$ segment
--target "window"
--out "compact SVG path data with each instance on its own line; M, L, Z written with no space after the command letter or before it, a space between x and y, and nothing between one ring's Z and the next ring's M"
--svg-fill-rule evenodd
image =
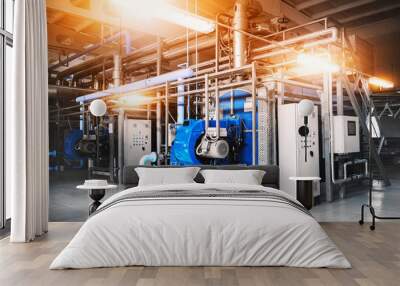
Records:
M14 0L0 0L0 228L4 227L6 219L10 218L10 194L6 193L4 185L5 185L5 180L4 155L5 153L4 146L5 112L5 100L11 92L10 80L12 65L12 55L11 57L13 42L13 34L14 8Z

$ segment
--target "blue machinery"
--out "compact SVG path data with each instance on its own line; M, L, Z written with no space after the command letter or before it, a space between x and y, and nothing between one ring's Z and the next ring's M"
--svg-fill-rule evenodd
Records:
M209 120L209 130L206 135L205 127L206 123L204 119L197 120L193 119L186 120L183 124L176 127L176 135L171 147L171 157L170 161L171 165L188 165L211 164L241 164L252 165L252 135L251 131L252 125L251 102L246 99L251 99L251 93L241 90L234 90L220 96L220 108L222 115L220 122L220 130L222 130L218 141L213 140L216 124L216 120Z

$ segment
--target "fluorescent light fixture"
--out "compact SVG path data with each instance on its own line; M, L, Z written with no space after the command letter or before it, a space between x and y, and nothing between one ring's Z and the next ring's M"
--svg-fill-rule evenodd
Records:
M387 89L393 88L394 87L394 83L390 81L385 80L377 77L372 77L368 79L369 84L382 88Z
M326 54L325 56L321 55L314 55L310 54L300 53L297 57L297 63L301 69L303 69L307 72L312 72L310 71L319 72L338 72L340 68L337 64L331 62L329 57Z
M193 30L203 33L209 33L215 31L215 23L208 19L194 14L170 4L165 0L135 0L131 1L125 0L111 0L112 4L116 6L119 10L123 19L128 19L135 17L145 21L153 19L159 19Z

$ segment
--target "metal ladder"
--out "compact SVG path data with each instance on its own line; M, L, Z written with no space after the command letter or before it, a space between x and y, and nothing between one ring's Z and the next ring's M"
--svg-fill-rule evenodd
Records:
M380 128L380 124L379 117L376 113L376 109L374 105L368 85L367 79L361 74L356 74L356 75L353 81L345 74L341 74L340 76L344 87L351 102L353 108L360 121L360 126L364 134L369 134L370 131L367 122L371 111L371 116L375 118L378 128ZM380 140L379 147L376 146L373 140L371 140L371 146L370 144L372 158L375 163L381 179L382 179L387 187L391 184L379 154L385 138L382 136ZM374 124L370 124L371 128L372 134L378 134ZM361 103L361 107L356 95L358 94L360 95Z

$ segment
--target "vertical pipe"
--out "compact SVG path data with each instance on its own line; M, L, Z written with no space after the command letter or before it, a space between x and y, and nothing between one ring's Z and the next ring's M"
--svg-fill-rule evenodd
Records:
M125 113L123 109L120 109L118 115L118 180L119 184L122 184L123 175L124 157L123 151L124 141L123 143L124 138L123 134L124 130L124 127Z
M150 120L151 118L151 105L149 104L147 104L146 108L147 114L146 118L148 119L146 120Z
M204 89L205 95L205 133L206 137L208 135L209 119L209 83L208 74L205 74L205 85Z
M220 109L219 98L218 79L216 76L215 81L215 110L216 130L216 134L215 139L219 139L220 135ZM217 24L216 27L216 33L215 54L215 72L219 72L219 29ZM217 22L218 20L218 15L217 17Z
M120 86L121 82L121 57L119 53L115 53L113 56L114 67L113 72L113 81L114 87L116 87Z
M233 116L234 114L234 91L232 88L230 91L230 115Z
M237 31L233 31L233 46L234 66L235 68L240 67L246 64L247 60L246 56L247 44L247 36ZM248 4L248 0L236 0L234 6L233 28L237 30L244 30L244 31L248 30L247 8Z
M278 100L277 99L278 106L284 104L285 89L285 85L283 81L282 80L284 77L283 72L281 69L278 73L278 75L281 80L277 82L277 86Z
M338 77L336 81L336 88L337 108L337 115L343 115L344 113L343 98L343 90L342 81L340 77ZM339 194L340 199L344 199L346 192L346 186L345 184L341 184L340 183ZM343 163L339 162L338 170L338 174L341 179L344 175L344 168L342 168L342 164ZM332 154L331 159L331 165L335 164L334 163L333 159L334 159ZM332 128L332 121L331 124L331 132L333 131ZM332 176L333 181L334 180L334 176Z
M256 71L256 62L252 62L252 70L251 68L252 78L252 131L252 165L256 165L256 123L257 125L256 118L256 86L257 82Z
M184 96L185 88L184 84L179 84L177 87L177 94L178 92L177 101L177 124L183 124L185 117L185 98ZM178 79L178 81L181 81L183 79Z
M331 116L329 108L329 101L332 100L332 73L326 71L323 75L323 92L321 95L321 115L322 125L323 151L323 155L325 162L325 185L326 199L329 203L333 201L333 193L331 173L331 135Z
M169 82L166 82L165 85L165 161L165 165L167 165L168 145L168 141L169 121L169 101L168 103L169 97Z
M84 135L85 133L85 106L83 102L80 102L80 114L81 112L80 119L80 129Z
M342 115L344 114L343 97L343 89L342 82L340 78L338 78L336 82L336 86L337 102L337 113L338 115Z
M220 106L219 91L218 84L218 80L216 77L215 82L215 111L216 129L216 134L215 139L219 139L220 135Z
M111 114L109 117L108 131L109 135L109 165L110 181L113 182L114 182L114 161L115 149L114 142L115 144L114 133L114 118Z
M158 155L162 154L161 153L162 136L161 123L161 92L157 91L156 95L157 99L156 108L156 150ZM157 38L158 43L157 50L157 73L158 77L161 73L162 63L162 47L163 43L160 37ZM158 166L160 164L160 160L158 158L157 162Z
M124 139L123 135L124 125L124 119L125 115L123 110L120 110L120 114L118 116L118 165L119 169L118 176L118 180L121 185L122 181L122 172L124 163L123 144ZM110 117L109 132L109 138L110 156L109 160L110 178L112 182L114 179L114 155L115 151L114 140L114 134L113 130L114 126L113 117ZM113 56L114 67L113 72L113 83L114 87L120 86L121 82L121 57L119 53L115 53ZM105 75L105 71L103 71L103 76ZM103 84L103 88L105 87Z

